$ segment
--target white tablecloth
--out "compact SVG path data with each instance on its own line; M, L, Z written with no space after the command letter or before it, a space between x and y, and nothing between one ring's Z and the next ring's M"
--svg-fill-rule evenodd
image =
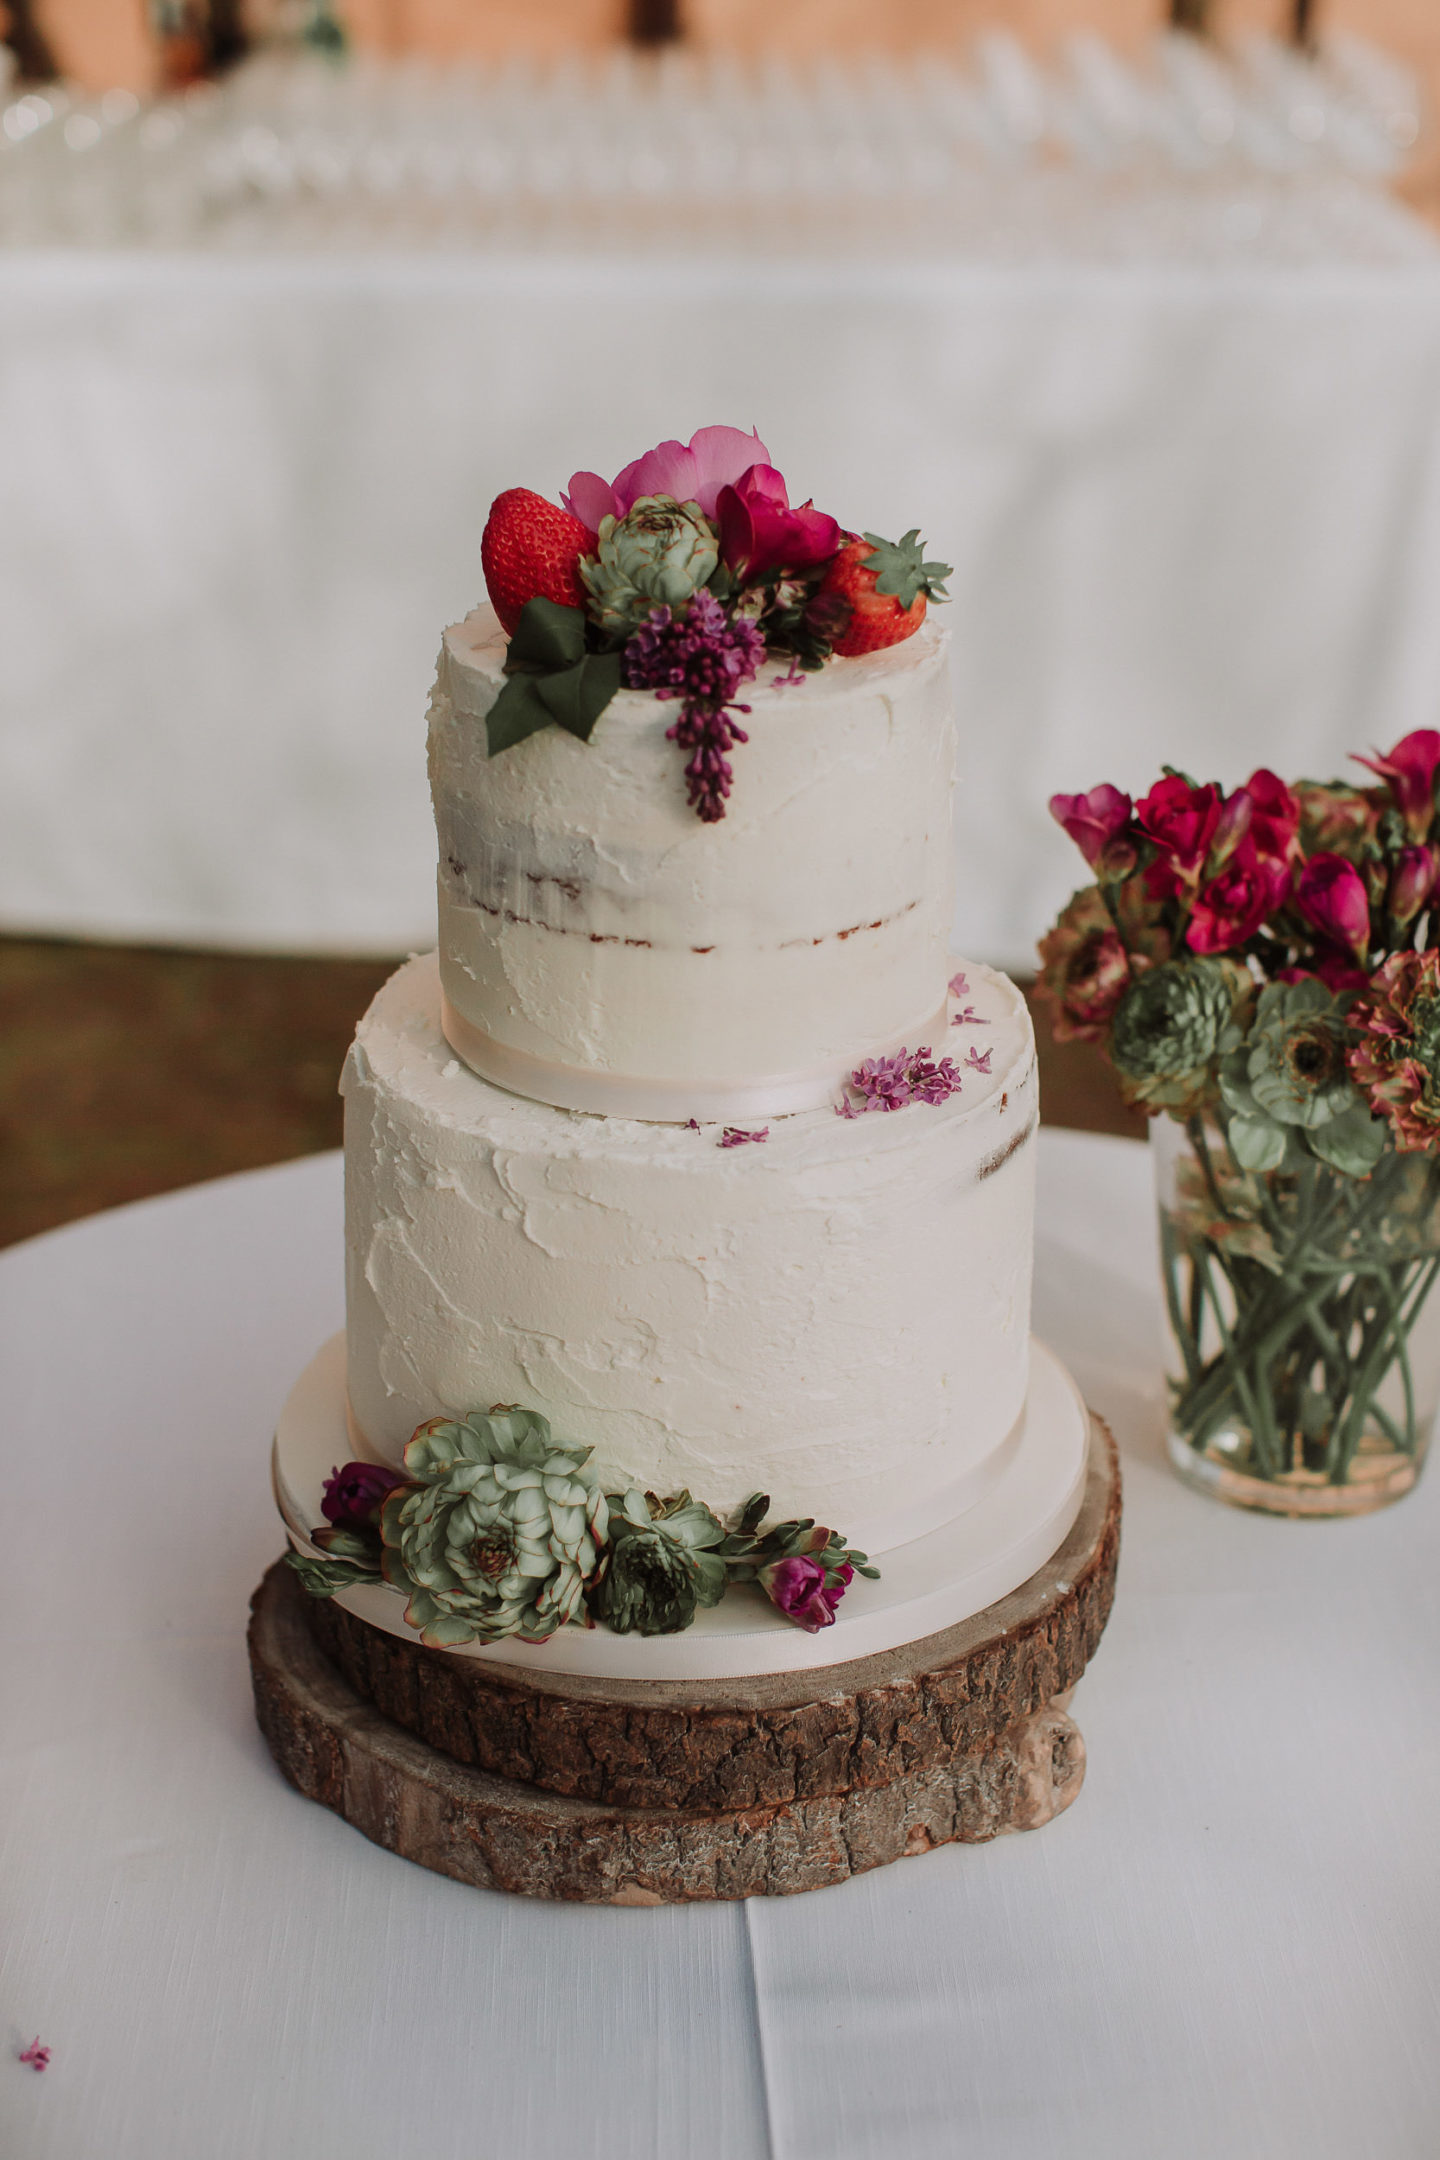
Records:
M242 1633L247 1595L280 1545L267 1488L267 1433L292 1375L342 1316L338 1157L245 1176L97 1218L0 1256L0 1378L11 1530L4 1572L0 2151L22 2160L453 2160L563 2153L585 2160L1031 2160L1062 2153L1076 2160L1429 2160L1440 2140L1440 2073L1434 2044L1440 1772L1434 1713L1440 1629L1435 1560L1440 1476L1380 1517L1325 1527L1244 1517L1182 1489L1161 1459L1146 1159L1134 1143L1050 1133L1044 1137L1037 1322L1119 1433L1127 1485L1124 1547L1116 1612L1076 1702L1091 1765L1075 1807L1040 1833L950 1848L798 1900L644 1911L551 1907L468 1889L393 1858L282 1783L253 1724ZM37 2031L55 2053L40 2076L13 2059Z
M757 424L792 482L855 525L895 533L915 523L956 567L950 611L963 739L958 937L962 949L1018 966L1081 868L1043 809L1052 789L1147 784L1164 758L1239 780L1257 763L1323 772L1440 714L1440 257L1422 229L1376 198L1350 257L1286 268L1244 241L1209 263L780 261L519 256L11 254L0 263L0 924L10 929L329 950L400 950L433 937L433 844L424 782L422 716L440 630L480 596L479 538L490 497L512 483L554 493L577 466L611 471L649 442L715 418Z

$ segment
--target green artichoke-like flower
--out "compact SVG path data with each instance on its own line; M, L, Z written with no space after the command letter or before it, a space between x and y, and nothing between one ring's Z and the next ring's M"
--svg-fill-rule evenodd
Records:
M597 1570L608 1531L605 1496L583 1471L591 1450L558 1445L540 1415L513 1407L472 1413L462 1421L435 1419L419 1427L406 1448L404 1462L411 1484L392 1493L381 1511L384 1579L409 1594L406 1617L432 1648L509 1637L539 1642L581 1615L585 1587Z
M1213 1092L1213 1065L1251 989L1247 974L1232 961L1210 958L1167 961L1140 975L1122 999L1115 1013L1110 1049L1126 1100L1150 1111L1167 1110L1180 1118L1192 1114Z
M622 636L638 628L658 605L681 611L715 571L719 558L718 533L694 502L680 503L665 495L640 497L622 519L608 516L601 521L595 557L580 560L580 574L590 594L590 615L602 630Z
M607 1570L591 1602L593 1613L617 1632L649 1635L679 1632L691 1624L697 1608L718 1604L727 1586L725 1561L710 1548L718 1546L726 1535L716 1517L702 1504L692 1502L688 1490L663 1502L634 1488L609 1497L609 1558Z
M1299 1150L1301 1132L1312 1153L1346 1175L1365 1176L1373 1169L1385 1147L1386 1126L1373 1117L1348 1073L1346 1033L1337 1001L1319 980L1308 979L1295 983L1271 983L1262 988L1250 1034L1223 1057L1219 1074L1221 1094L1231 1113L1228 1131L1230 1148L1241 1168L1256 1171L1276 1170Z

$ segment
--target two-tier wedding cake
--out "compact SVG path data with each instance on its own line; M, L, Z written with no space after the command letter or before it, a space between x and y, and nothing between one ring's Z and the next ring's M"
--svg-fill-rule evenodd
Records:
M758 437L718 427L648 453L610 482L577 474L562 507L515 488L494 505L482 548L491 601L445 633L428 723L439 853L439 950L402 966L364 1016L344 1072L348 1327L296 1387L277 1440L276 1486L301 1579L376 1625L457 1652L576 1672L682 1677L813 1666L915 1639L1011 1591L1058 1547L1080 1504L1087 1425L1070 1383L1029 1335L1037 1089L1025 1003L1004 976L951 956L954 729L943 633L929 610L945 567L790 500Z

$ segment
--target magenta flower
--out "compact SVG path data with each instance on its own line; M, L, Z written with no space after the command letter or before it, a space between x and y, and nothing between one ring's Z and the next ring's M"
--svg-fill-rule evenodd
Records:
M957 973L950 978L947 986L950 994L957 998L968 994L969 990L968 978L963 971Z
M727 1149L746 1144L762 1143L768 1140L769 1128L749 1130L725 1126L717 1146Z
M769 452L756 434L720 425L698 430L687 446L673 440L662 443L625 467L611 484L592 472L575 473L561 502L594 533L606 515L622 517L642 495L665 495L681 502L694 501L708 518L715 518L720 490L737 481L757 464L768 466Z
M1303 867L1295 894L1300 911L1322 935L1363 962L1370 940L1370 918L1366 887L1358 870L1341 856L1322 852L1311 857Z
M1152 897L1164 897L1191 888L1198 880L1221 816L1221 799L1215 786L1196 787L1177 775L1166 775L1135 807L1135 821L1159 849L1159 856L1146 873Z
M1080 849L1090 867L1106 878L1123 878L1135 867L1136 855L1133 844L1124 837L1132 813L1131 797L1106 782L1084 794L1051 796L1048 806L1051 814Z
M756 1578L778 1609L807 1632L815 1632L834 1623L835 1609L853 1577L854 1569L846 1562L828 1571L819 1561L806 1555L795 1555L759 1568ZM827 1572L842 1579L826 1588ZM828 1543L829 1532L820 1533Z
M1250 827L1254 810L1254 801L1246 788L1239 788L1225 798L1211 841L1205 867L1212 877L1230 860L1245 839Z
M1247 834L1220 872L1201 888L1185 937L1191 951L1204 956L1231 950L1245 943L1282 904L1288 893L1290 874L1284 863L1258 854L1253 839Z
M741 582L753 582L775 569L796 573L825 562L837 553L843 537L836 519L815 510L811 501L792 509L782 475L766 463L753 464L737 482L721 489L717 509L722 560Z
M964 1062L967 1067L985 1075L990 1074L992 1053L990 1049L981 1052L972 1045Z
M353 1461L333 1471L323 1484L321 1512L329 1522L338 1527L373 1527L378 1523L380 1507L390 1492L406 1481L403 1475L382 1465L361 1461Z
M17 2056L20 2062L29 2066L38 2072L42 2072L49 2066L52 2050L48 2045L42 2043L38 2036Z
M1432 846L1409 846L1400 851L1391 876L1386 903L1387 910L1398 926L1408 925L1431 897L1440 873L1440 853Z
M1271 771L1261 768L1251 775L1243 792L1250 798L1252 809L1248 833L1259 855L1289 864L1298 851L1301 805L1295 793Z
M1434 816L1436 771L1440 764L1440 731L1422 728L1407 735L1386 754L1367 759L1356 754L1354 759L1385 780L1412 838L1418 842L1427 839Z

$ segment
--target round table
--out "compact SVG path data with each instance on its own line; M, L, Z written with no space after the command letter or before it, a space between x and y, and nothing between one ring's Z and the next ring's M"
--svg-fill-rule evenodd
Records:
M1319 1525L1243 1517L1184 1490L1162 1462L1158 1308L1144 1151L1132 1143L1051 1131L1043 1135L1036 1324L1119 1435L1127 1486L1117 1607L1080 1697L1090 1773L1075 1807L1036 1834L936 1852L803 1898L643 1910L541 1905L466 1888L395 1859L284 1785L254 1724L244 1646L247 1597L281 1543L266 1476L271 1425L294 1374L342 1318L340 1161L326 1156L185 1191L71 1226L0 1256L0 1363L11 1530L5 1582L1 2146L19 2160L302 2160L471 2160L554 2151L603 2160L929 2160L952 2153L1018 2160L1054 2153L1108 2160L1420 2158L1440 2136L1440 2080L1433 2040L1440 1762L1432 1717L1440 1652L1436 1474L1401 1506L1364 1521ZM54 2051L43 2077L15 2059L36 2032Z

